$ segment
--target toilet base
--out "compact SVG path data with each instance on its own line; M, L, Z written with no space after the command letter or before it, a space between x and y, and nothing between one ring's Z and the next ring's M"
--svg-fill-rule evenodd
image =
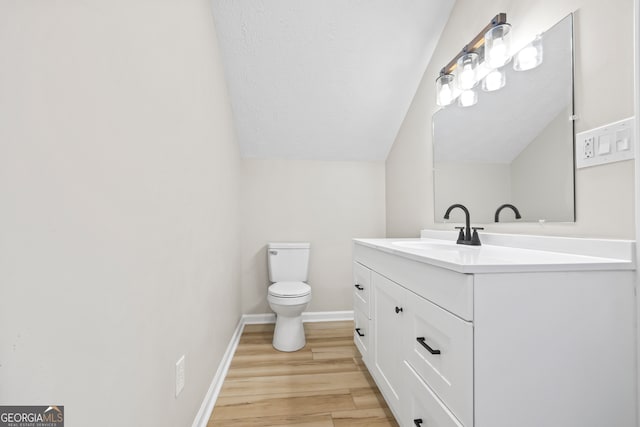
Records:
M302 349L306 343L305 334L301 315L291 317L278 314L276 316L276 321L272 344L276 350L284 352L292 352Z
M273 347L277 350L285 352L291 352L299 350L306 345L305 334L302 319L302 314L311 300L311 293L297 297L280 297L269 294L267 299L271 308L276 314L276 321L273 339Z

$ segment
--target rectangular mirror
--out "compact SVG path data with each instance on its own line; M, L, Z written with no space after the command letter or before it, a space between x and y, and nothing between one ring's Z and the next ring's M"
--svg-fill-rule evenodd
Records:
M499 222L566 222L575 221L574 184L573 62L573 18L570 14L542 35L543 59L541 65L526 71L515 71L511 62L503 67L506 75L506 84L502 89L491 92L483 92L478 84L478 103L469 107L460 107L455 103L436 112L433 117L434 181L435 222L443 222L443 215L450 204L461 203L469 209L474 223L491 223L495 221L496 210L506 203L517 207L523 219L516 219L512 209L504 209L499 216ZM457 209L451 216L452 222L464 222L464 215Z

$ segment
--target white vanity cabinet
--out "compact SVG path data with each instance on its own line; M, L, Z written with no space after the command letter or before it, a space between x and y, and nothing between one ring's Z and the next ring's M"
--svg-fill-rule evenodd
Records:
M354 247L354 279L367 283L367 305L354 297L356 324L365 322L368 339L365 346L354 336L368 368L400 425L431 427L635 427L635 316L633 267L590 267L586 270L568 264L538 271L524 271L527 267L486 267L477 262L479 252L461 252L476 259L475 272L463 272L441 266L438 259L420 258L417 252L410 253L356 240ZM553 260L562 259L562 254L554 254Z

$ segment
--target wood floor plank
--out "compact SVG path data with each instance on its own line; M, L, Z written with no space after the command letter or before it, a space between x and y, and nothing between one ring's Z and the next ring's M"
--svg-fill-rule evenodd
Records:
M265 395L232 396L219 396L216 402L216 407L221 406L237 405L242 404L248 405L261 402L266 400L280 398L306 397L313 396L340 395L345 394L351 395L351 390L347 389L342 390L331 390L307 392L308 393L300 392L272 393Z
M313 349L317 349L326 347L353 346L353 336L350 335L346 337L322 338L308 338L306 348Z
M373 409L366 409L332 412L332 419L335 427L368 426L388 426L397 427L398 425L395 421L392 414L388 408L377 408Z
M265 398L258 401L254 401L250 404L241 403L216 407L211 417L215 420L277 416L321 415L340 410L346 411L356 409L352 398L348 392L341 394L314 395L308 396L277 398Z
M326 360L346 358L352 358L358 356L358 351L355 347L333 347L317 349L313 349L312 354L312 358L315 360Z
M210 419L206 427L268 427L277 426L300 427L333 427L334 425L330 414L323 415L301 416L289 416L263 417L240 419L218 420Z
M264 376L272 376L322 373L329 371L334 372L352 372L359 369L353 358L340 358L342 359L324 360L320 361L316 360L293 360L286 363L276 362L268 360L245 362L236 364L228 370L227 378L248 378Z
M250 427L283 426L318 427L349 426L398 426L363 362L353 342L353 321L304 323L307 342L304 348L295 352L279 352L272 347L273 324L246 325L207 427Z
M244 327L243 331L243 335L247 334L254 333L273 332L275 328L275 324L271 323L265 323L263 324L246 324Z
M380 392L370 387L366 387L368 388L351 389L350 393L353 399L355 407L358 409L386 408L386 404L382 395Z
M342 389L352 387L364 387L371 386L365 372L357 371L355 372L325 373L315 374L289 375L256 377L250 378L230 379L224 383L221 391L227 395L244 395L257 394L280 393L290 391L303 392L307 392L315 390L329 390Z
M232 368L236 364L244 364L262 361L271 361L275 358L271 353L263 354L259 352L253 352L251 353L242 354L234 356L231 366ZM299 352L283 353L277 359L283 363L287 363L288 361L311 360L313 359L313 353L310 351L297 351Z

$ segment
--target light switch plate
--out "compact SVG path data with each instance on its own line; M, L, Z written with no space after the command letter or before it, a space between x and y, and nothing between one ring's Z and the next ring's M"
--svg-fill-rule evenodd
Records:
M611 124L580 133L576 135L576 168L582 168L620 161L632 159L635 157L635 135L634 128L636 120L632 117Z

